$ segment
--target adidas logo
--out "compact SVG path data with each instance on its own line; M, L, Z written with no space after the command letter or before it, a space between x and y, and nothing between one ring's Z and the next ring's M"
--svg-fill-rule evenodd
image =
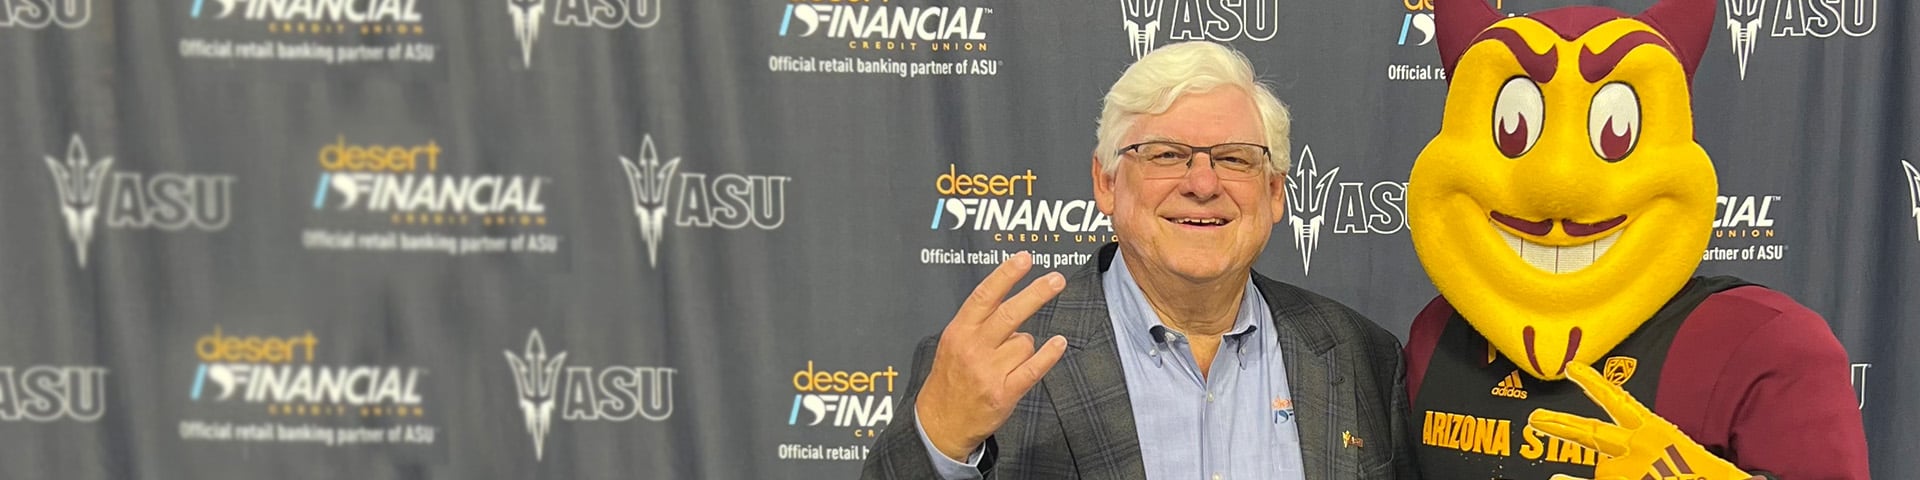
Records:
M1529 396L1525 390L1518 370L1514 370L1504 379L1492 389L1490 393L1495 396L1505 397L1517 399L1525 399Z
M1663 480L1685 480L1704 479L1704 476L1696 476L1696 472L1683 459L1675 446L1670 445L1665 448L1663 457L1655 459L1650 466L1653 471L1660 476L1656 477L1649 475L1645 478L1657 478Z

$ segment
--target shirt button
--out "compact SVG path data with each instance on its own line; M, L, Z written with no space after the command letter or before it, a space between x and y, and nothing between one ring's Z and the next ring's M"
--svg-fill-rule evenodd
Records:
M1216 473L1212 475L1212 480L1220 480L1223 478L1221 474L1217 473Z
M1210 403L1214 402L1214 395L1212 392L1208 392L1206 396L1206 402ZM1218 475L1216 474L1215 478L1218 478Z

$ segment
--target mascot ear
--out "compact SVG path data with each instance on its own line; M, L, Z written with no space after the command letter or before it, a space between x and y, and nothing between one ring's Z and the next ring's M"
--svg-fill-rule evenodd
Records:
M1437 42L1444 68L1449 72L1453 72L1458 59L1466 50L1474 39L1488 27L1503 17L1483 0L1433 0L1437 36Z
M1709 0L1662 0L1635 18L1652 27L1663 35L1674 49L1690 81L1697 69L1711 36L1717 2ZM1436 4L1436 17L1439 8Z

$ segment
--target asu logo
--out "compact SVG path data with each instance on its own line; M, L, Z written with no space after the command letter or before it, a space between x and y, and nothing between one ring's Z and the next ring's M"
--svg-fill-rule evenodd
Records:
M1606 359L1602 372L1605 379L1617 386L1623 386L1625 382L1631 379L1637 368L1637 359L1631 357L1615 356Z
M1916 236L1916 240L1920 242L1920 169L1917 169L1913 164L1904 160L1901 162L1905 171L1908 182L1910 197L1911 216L1915 219Z
M1724 0L1726 24L1730 33L1732 48L1739 65L1740 78L1744 80L1751 54L1763 33L1774 38L1803 37L1828 38L1840 34L1851 37L1862 37L1872 33L1877 25L1878 0Z
M1154 49L1158 41L1163 38L1175 41L1204 40L1216 42L1228 42L1243 38L1250 41L1264 42L1274 38L1279 30L1280 0L1121 0L1122 19L1130 49L1136 59Z
M658 245L663 234L667 195L671 179L680 161L677 157L661 165L650 135L645 135L643 139L637 162L624 156L619 158L627 174L633 198L633 207L643 239L647 244L650 265L657 265Z
M1294 234L1294 242L1302 257L1303 263L1303 273L1310 273L1311 258L1325 222L1325 209L1328 193L1332 191L1340 169L1336 167L1322 174L1317 167L1310 146L1303 147L1300 161L1287 176L1287 205L1289 212L1288 220Z
M79 265L84 268L86 264L87 246L93 234L95 222L98 212L98 200L106 176L113 162L112 157L101 157L97 163L90 160L79 136L75 135L71 140L64 164L50 155L44 158L53 176L60 200L61 212L67 223L69 237L75 245Z
M778 229L785 221L784 201L786 185L792 177L764 175L717 174L710 181L707 173L679 171L680 157L661 163L650 136L645 135L637 159L619 156L632 194L632 206L642 238L648 249L649 266L657 266L657 255L669 214L677 227L716 228L727 230L738 230L750 226L763 230Z
M1726 8L1727 26L1729 30L1733 49L1737 59L1740 73L1740 79L1744 80L1749 57L1757 41L1761 24L1761 16L1763 0L1725 0Z
M190 228L206 231L224 230L231 218L231 189L234 177L226 175L205 175L165 172L148 175L136 172L112 171L113 157L90 158L80 136L74 134L71 138L64 160L48 155L44 159L56 189L62 215L80 267L87 267L88 247L102 216L108 229L157 229L165 231L177 231Z
M598 27L602 29L616 29L627 26L642 29L650 28L660 21L660 0L555 0L551 22L557 27ZM540 32L540 24L547 9L545 0L505 0L512 23L512 31L522 53L523 67L531 68L532 49Z
M543 459L544 441L551 432L554 413L558 410L562 419L568 422L625 422L637 417L656 422L667 420L673 412L673 379L678 369L666 367L617 365L609 366L565 365L568 354L564 351L550 356L537 329L531 331L523 354L504 351L515 381L518 401L527 431L532 437L536 460Z
M550 430L556 388L567 353L562 352L549 358L539 331L533 330L529 337L524 356L516 356L514 352L503 351L512 370L527 431L532 436L537 461L543 457L544 440Z
M1339 181L1340 166L1321 171L1310 146L1303 146L1297 163L1287 174L1287 193L1288 222L1293 231L1294 243L1302 258L1303 275L1309 275L1312 257L1323 234L1329 232L1339 235L1356 234L1395 234L1406 227L1405 207L1406 183L1396 181Z
M1122 21L1125 28L1133 56L1137 59L1143 56L1155 47L1155 38L1160 28L1159 11L1163 0L1122 0Z
M523 67L530 68L533 43L537 38L539 31L540 24L539 20L544 11L544 0L507 0L513 24L513 32L521 48L523 55Z
M66 29L75 29L85 26L90 18L92 0L0 0L0 28L12 27L33 30L39 30L51 25Z

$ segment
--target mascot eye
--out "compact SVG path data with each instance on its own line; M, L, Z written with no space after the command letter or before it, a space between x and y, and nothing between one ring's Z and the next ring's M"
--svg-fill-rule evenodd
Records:
M1516 77L1509 80L1502 88L1494 106L1494 140L1501 153L1510 158L1517 158L1531 149L1538 140L1544 112L1544 101L1538 85L1526 77Z
M1635 146L1640 128L1640 108L1637 95L1631 87L1622 83L1611 83L1602 87L1594 96L1590 110L1589 130L1593 149L1603 159L1609 162L1617 162L1625 158Z

